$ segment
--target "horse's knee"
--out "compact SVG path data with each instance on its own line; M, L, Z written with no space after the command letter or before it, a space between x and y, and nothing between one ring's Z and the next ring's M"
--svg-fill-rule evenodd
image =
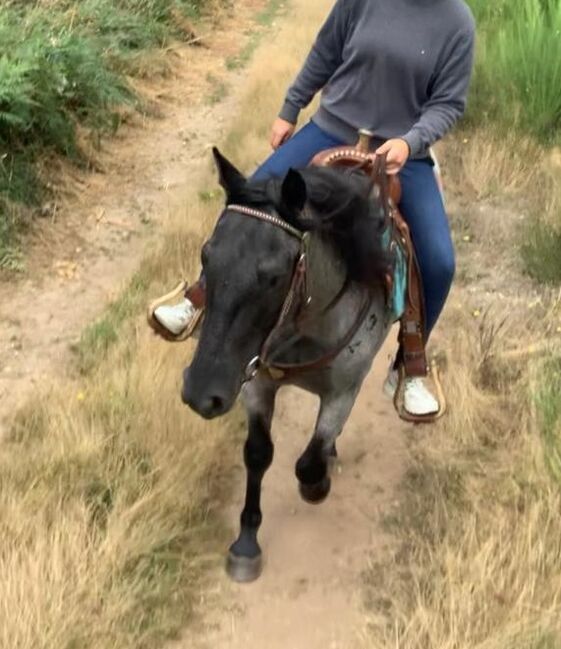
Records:
M244 459L245 465L248 471L259 472L263 472L269 467L273 460L274 448L273 444L270 438L269 432L264 422L258 417L250 419L250 430L249 435L244 447Z

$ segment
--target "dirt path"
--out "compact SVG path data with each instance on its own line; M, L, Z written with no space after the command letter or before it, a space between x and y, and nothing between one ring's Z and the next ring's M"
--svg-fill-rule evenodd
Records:
M209 159L208 147L220 140L236 107L239 93L235 91L244 72L227 70L227 58L243 50L258 11L265 5L265 0L242 0L216 23L208 23L200 27L205 47L178 47L168 55L173 77L154 82L142 82L141 91L159 117L145 122L139 115L131 115L114 139L107 141L96 155L97 173L84 174L66 167L59 178L69 189L56 205L49 205L50 216L38 225L27 245L32 249L27 258L28 271L24 280L0 284L0 436L8 428L10 416L32 391L51 377L67 371L70 345L78 339L82 330L119 292L139 263L145 249L167 218L180 204L184 186Z
M297 389L288 389L280 395L273 425L275 460L264 481L262 506L264 522L259 536L265 559L263 574L257 582L244 585L231 584L222 569L211 577L223 607L205 614L204 628L189 631L172 649L351 649L363 645L366 620L362 607L362 574L369 561L383 558L388 537L383 529L382 518L396 498L395 489L403 474L405 459L405 426L395 415L392 404L380 391L387 367L387 357L393 346L388 343L378 356L338 444L340 457L329 498L319 506L308 505L300 499L294 474L294 464L307 443L314 422L316 405L313 397ZM226 514L233 536L236 532L244 494L243 473Z

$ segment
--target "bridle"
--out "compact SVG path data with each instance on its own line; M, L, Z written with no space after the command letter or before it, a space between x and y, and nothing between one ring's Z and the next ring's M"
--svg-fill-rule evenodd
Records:
M285 325L292 313L295 321L300 320L306 308L311 304L313 297L309 293L306 279L308 268L308 246L310 234L294 227L278 216L260 210L237 204L228 204L223 214L234 212L243 214L283 229L286 233L299 240L300 246L289 289L284 301L279 317L262 346L259 354L250 361L245 369L244 382L251 380L260 371L265 369L273 379L287 378L288 375L325 367L348 345L360 327L370 308L372 297L371 291L364 291L365 296L357 318L353 325L331 350L319 358L311 362L294 364L274 363L270 361L272 345L277 334ZM342 290L330 308L340 301L346 290Z
M234 204L228 204L225 211L233 211L250 216L255 218L272 224L283 229L287 232L301 241L304 239L305 233L292 226L281 218L263 211L245 206Z

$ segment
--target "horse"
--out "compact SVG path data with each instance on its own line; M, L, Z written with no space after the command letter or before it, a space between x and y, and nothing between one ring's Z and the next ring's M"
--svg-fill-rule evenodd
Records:
M345 425L362 384L393 323L384 278L392 268L392 256L383 241L385 214L380 189L367 174L355 169L311 167L289 171L284 178L259 181L245 178L217 149L213 149L219 181L226 194L226 204L208 241L203 245L201 258L206 285L206 308L193 361L183 374L182 400L203 418L212 419L230 411L240 393L246 410L248 433L243 452L247 476L245 504L241 513L239 536L228 550L226 571L235 582L254 581L262 571L262 553L257 537L262 518L260 499L262 478L273 461L274 447L270 432L276 393L282 385L295 385L320 397L320 408L312 437L294 468L303 500L315 504L325 500L330 490L329 467L337 454L336 440Z

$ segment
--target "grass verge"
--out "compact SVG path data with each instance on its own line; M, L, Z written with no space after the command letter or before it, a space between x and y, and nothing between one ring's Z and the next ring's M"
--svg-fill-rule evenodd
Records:
M0 512L2 543L0 550L0 646L25 648L75 647L97 649L151 648L176 635L183 624L191 620L207 567L221 560L225 542L218 515L229 484L222 467L222 457L236 457L240 418L237 413L219 423L208 424L188 412L179 397L182 372L191 352L188 344L178 347L155 340L138 314L149 283L154 293L180 267L187 275L194 273L205 226L216 215L217 205L194 206L190 214L197 228L191 229L183 217L166 236L161 249L148 259L123 295L94 326L86 331L77 352L84 377L42 387L34 399L18 414L10 436L0 445Z
M538 419L538 425L544 440L545 452L545 458L553 477L561 487L561 356L557 355L541 365L536 375L535 402Z
M561 241L561 151L557 146L549 149L542 146L534 139L528 137L522 138L515 132L505 136L498 135L488 124L475 129L467 127L458 136L449 140L446 149L448 179L464 199L473 203L479 201L488 204L499 202L514 215L505 224L495 219L486 225L484 230L491 230L494 237L504 228L503 240L512 240L512 230L516 231L516 243L524 272L538 282L544 284L561 284L561 265L558 252ZM487 236L487 232L478 232L478 236Z

